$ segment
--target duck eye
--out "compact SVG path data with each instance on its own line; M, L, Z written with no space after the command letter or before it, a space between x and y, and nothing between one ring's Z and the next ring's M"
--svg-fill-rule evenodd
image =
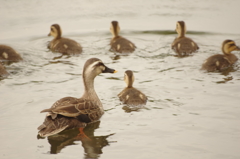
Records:
M105 65L101 62L100 61L97 65L96 63L96 66L103 66Z
M53 31L53 28L51 28L51 31Z

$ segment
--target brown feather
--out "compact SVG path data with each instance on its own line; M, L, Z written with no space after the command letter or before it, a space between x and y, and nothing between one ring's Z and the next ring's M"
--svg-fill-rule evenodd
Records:
M118 37L114 37L111 41L110 44L111 46L110 51L122 53L130 53L134 52L136 47L135 44L134 44L130 41L120 36L116 36Z
M54 39L49 43L48 48L52 50L54 52L59 52L65 54L69 54L73 55L74 54L78 54L82 53L82 48L80 44L73 40L65 38L60 38L58 39Z
M10 74L7 72L5 68L1 63L0 61L0 76L6 76Z
M85 127L86 125L86 123L78 122L80 121L75 118L71 118L62 116L63 115L58 115L56 119L52 119L51 117L46 117L44 123L38 127L39 133L39 134L41 137L45 137L56 134L66 129L69 129L77 127Z
M203 64L201 69L206 70L210 72L218 71L222 71L228 67L229 67L235 63L238 59L237 58L234 54L225 55L221 54L218 54L211 56L206 60L204 64Z
M6 45L0 45L0 62L1 60L6 61L17 62L23 60L21 56L11 47Z
M198 50L199 48L197 44L191 39L186 37L180 37L182 38L177 38L173 41L172 45L172 49L181 57L182 56L187 56L192 53ZM195 45L192 45L193 44Z
M147 101L147 97L140 91L133 87L131 88L126 88L121 92L118 94L119 99L123 102L121 103L126 104L132 106L145 105Z

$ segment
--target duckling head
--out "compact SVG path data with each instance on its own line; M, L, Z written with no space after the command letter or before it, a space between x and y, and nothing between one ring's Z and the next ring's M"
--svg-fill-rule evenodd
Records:
M226 40L222 43L222 52L227 55L231 54L232 51L239 51L240 49L235 43L233 40L228 40L230 39Z
M49 32L48 36L53 36L55 38L61 38L62 32L61 27L57 24L53 24L52 26L51 24L50 33Z
M178 33L178 37L184 37L186 32L186 26L184 21L178 21L176 24L176 32Z
M85 63L83 70L83 79L88 80L89 78L93 79L98 75L102 73L116 73L117 71L113 69L109 68L106 66L105 65L100 59L96 58L92 58L88 59Z
M120 29L118 22L119 21L112 21L111 24L110 30L112 34L113 37L115 37L119 35Z
M133 72L131 70L127 70L126 72L125 70L124 79L124 80L127 85L128 88L129 86L129 88L133 86L133 83L135 79Z

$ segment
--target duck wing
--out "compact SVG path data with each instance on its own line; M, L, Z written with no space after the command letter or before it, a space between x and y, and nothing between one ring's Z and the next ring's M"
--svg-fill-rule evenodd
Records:
M147 101L148 98L147 98L145 94L144 94L140 91L135 88L125 88L123 91L118 94L119 100L124 104L126 104L130 106L134 106L145 105Z
M65 54L78 54L82 53L82 48L80 44L73 40L66 38L60 38L62 39L57 39L50 42L48 46L51 50L55 52L59 52Z
M186 37L182 37L184 38L177 38L173 41L172 45L172 49L181 56L186 55L188 55L198 50L199 48L197 44L191 39Z
M112 51L122 53L129 53L134 52L136 47L135 44L125 38L124 38L120 36L118 37L116 37L112 39L110 44L111 46L110 51Z
M96 121L102 116L104 112L96 102L86 99L70 97L66 97L57 101L53 104L51 108L42 110L41 113L44 112L48 112L48 113L43 124L38 127L39 132L38 134L42 137L50 136L58 133L66 129L69 129L79 127L85 127L87 123L91 122Z
M69 129L79 127L85 127L86 125L86 123L80 122L75 118L66 117L61 115L59 115L54 119L52 119L51 116L46 116L45 120L44 120L43 124L38 127L39 132L38 133L41 137L45 137L53 135L58 133L66 129Z
M227 57L221 54L218 54L211 56L202 64L202 68L200 69L205 70L206 70L210 72L213 72L218 70L220 71L232 65L231 64L231 63Z
M96 102L91 100L80 98L80 99L72 97L65 97L55 102L51 108L49 109L42 110L41 113L44 112L49 112L48 116L52 116L53 120L58 114L68 117L76 117L80 119L78 120L85 122L89 122L97 120L103 115L103 111L100 107L100 105Z

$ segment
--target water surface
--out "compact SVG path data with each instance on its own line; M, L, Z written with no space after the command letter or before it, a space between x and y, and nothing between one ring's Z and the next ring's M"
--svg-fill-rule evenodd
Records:
M0 137L1 141L0 158L122 158L154 158L235 159L240 157L239 99L240 75L239 63L231 70L221 73L207 73L200 70L201 65L206 58L221 51L220 46L225 39L233 39L240 46L240 21L236 19L240 12L239 8L240 4L238 0L225 1L221 0L203 1L187 0L183 1L167 0L159 1L155 0L143 1L131 0L114 1L108 0L97 1L93 0L69 1L61 0L57 2L52 0L46 1L2 1L0 8L0 43L9 45L16 49L23 57L25 61L6 66L11 75L0 81L0 124L1 130ZM70 130L49 138L37 139L37 127L43 122L45 115L38 112L49 107L57 100L67 96L79 97L83 94L82 73L82 68L86 60L92 57L96 57L102 59L106 65L119 71L117 74L102 74L95 79L95 88L104 106L105 113L100 122L88 126L85 130L91 141L82 141L77 138L78 129ZM137 111L127 111L119 101L117 95L125 86L123 79L124 72L128 69L134 70L135 80L134 86L146 94L149 99L147 104L144 108ZM53 38L47 36L50 30L50 25L55 23L61 24L64 36L78 41L83 47L83 54L75 57L62 56L58 53L53 53L48 50L45 44ZM188 31L188 36L196 41L200 47L199 52L187 58L176 58L174 52L170 49L170 45L176 35L174 31L177 20L185 20ZM126 56L120 56L108 51L111 36L109 30L111 20L118 20L121 28L121 34L136 44L137 49L133 54ZM239 52L234 52L236 56L240 58Z

